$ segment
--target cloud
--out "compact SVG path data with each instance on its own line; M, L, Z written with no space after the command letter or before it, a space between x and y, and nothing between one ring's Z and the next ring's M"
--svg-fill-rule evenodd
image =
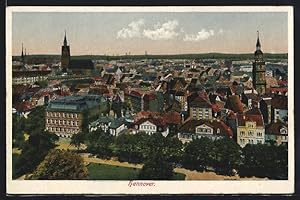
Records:
M144 20L142 19L137 20L139 21L134 21L129 24L128 27L122 29L117 32L117 38L124 38L122 39L128 38L141 37L141 29L145 24Z
M206 40L211 37L215 35L215 31L211 29L211 30L202 29L201 31L200 31L196 34L186 34L183 40L186 41L190 42L193 41L197 42L198 41Z
M218 33L221 34L225 33L223 32L225 31L221 28L222 29L219 29Z
M143 30L143 36L149 39L154 40L167 40L175 38L178 34L176 31L177 26L179 25L178 21L174 20L172 20L160 25L159 23L155 25L154 24L154 29L147 29Z

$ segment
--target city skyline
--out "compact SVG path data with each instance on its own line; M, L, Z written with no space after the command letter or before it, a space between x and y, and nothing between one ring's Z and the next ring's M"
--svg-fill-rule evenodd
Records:
M13 13L12 22L12 54L17 56L21 54L22 46L22 42L30 55L35 54L60 54L60 48L63 43L64 35L66 30L68 43L71 48L71 55L105 55L146 54L173 54L206 53L216 52L221 53L252 53L255 49L255 44L257 37L257 31L260 32L262 51L266 53L287 53L288 49L287 24L288 13L274 12L267 12L251 13L247 12L237 13L222 13L218 12L210 13L197 12L183 13L65 13L41 13Z

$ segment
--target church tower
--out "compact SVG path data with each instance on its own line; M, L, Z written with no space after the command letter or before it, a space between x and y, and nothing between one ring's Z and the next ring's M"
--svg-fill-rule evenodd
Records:
M259 38L259 32L257 32L257 37L256 50L254 54L254 58L252 74L253 78L253 85L256 90L258 93L259 94L264 94L266 91L266 81L265 74L266 70L265 63L263 59L263 53L261 50L261 46Z
M63 45L62 47L61 62L61 66L63 71L66 72L70 61L70 48L67 43L66 35L66 31L65 34Z
M25 58L23 50L23 42L22 44L22 48L21 57L21 61L24 66L25 63Z

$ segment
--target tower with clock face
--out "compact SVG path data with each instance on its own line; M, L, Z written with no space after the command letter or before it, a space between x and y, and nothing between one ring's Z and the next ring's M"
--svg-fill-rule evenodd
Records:
M70 61L70 47L67 43L66 34L65 32L64 42L62 48L61 61L61 65L63 72L66 72Z
M256 90L258 93L259 94L264 94L266 91L266 80L265 76L266 70L265 63L263 59L263 53L261 50L261 46L259 38L259 34L257 37L256 50L254 54L254 58L252 74L253 78L253 85Z

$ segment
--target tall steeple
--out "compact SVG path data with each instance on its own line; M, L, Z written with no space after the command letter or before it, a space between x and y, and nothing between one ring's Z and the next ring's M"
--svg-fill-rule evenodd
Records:
M62 47L61 60L61 66L64 72L66 72L70 61L70 46L68 46L67 41L66 32L65 30L64 42Z
M261 50L261 46L259 38L259 31L257 31L257 37L256 50Z
M22 44L22 48L21 57L25 56L24 55L23 50L23 42Z
M64 42L64 46L67 46L67 42L66 33L66 29L65 31Z
M22 42L22 48L21 57L21 61L24 65L24 51L23 44Z
M265 63L263 57L263 53L261 50L261 46L259 38L259 33L257 30L257 35L256 50L254 53L254 58L252 74L253 82L253 86L256 90L259 95L264 94L266 91L266 77L265 79L266 68Z

